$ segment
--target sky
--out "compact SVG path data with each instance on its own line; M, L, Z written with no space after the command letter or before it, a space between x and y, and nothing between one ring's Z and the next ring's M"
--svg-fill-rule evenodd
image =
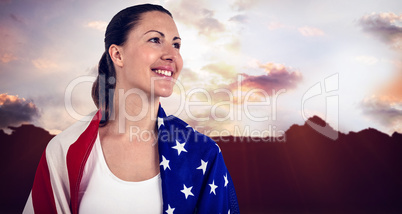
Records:
M104 50L103 38L106 25L118 11L132 5L143 3L161 4L172 13L182 39L181 54L185 64L171 97L161 99L161 103L167 113L178 116L199 131L210 136L223 135L280 136L293 124L304 124L307 118L317 115L328 122L331 127L344 133L355 132L371 127L388 134L402 131L402 3L397 0L380 1L368 0L303 0L299 1L281 0L230 0L218 1L162 0L158 1L44 0L0 0L0 129L27 123L42 127L55 134L60 132L84 116L95 110L90 93L92 83L97 73L97 64Z

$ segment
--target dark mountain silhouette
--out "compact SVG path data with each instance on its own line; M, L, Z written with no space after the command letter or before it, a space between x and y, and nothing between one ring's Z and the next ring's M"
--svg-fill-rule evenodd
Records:
M50 140L53 136L43 129L32 125L23 125L19 127L9 127L13 132L10 136L3 132L5 131L0 130L0 208L0 213L21 213L31 189L36 169L43 151Z
M282 142L275 138L266 138L265 142L257 138L232 137L234 136L213 138L220 146L237 191L242 213L402 213L402 143L401 134L395 132L391 137L372 128L366 129L357 133L353 132L346 134L338 133L338 140L332 140L320 134L310 127L307 123L303 126L293 125L285 133L286 141ZM319 116L308 119L321 126L327 125Z
M284 137L276 138L240 137L226 136L213 138L220 146L237 191L241 213L402 213L402 134L394 133L391 137L372 128L346 134L340 133L334 130L320 118L315 116L311 118L303 125L293 125L285 133ZM0 213L21 213L32 185L35 171L41 155L47 144L53 136L43 129L30 125L25 125L13 129L12 135L8 135L0 130L0 186ZM317 132L309 125L309 121L325 128L326 132L338 134L338 140L333 140Z

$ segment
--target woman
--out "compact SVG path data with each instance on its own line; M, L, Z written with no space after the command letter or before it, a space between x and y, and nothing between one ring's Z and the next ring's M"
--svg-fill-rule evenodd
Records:
M210 213L239 213L233 184L217 144L207 137L196 132L184 122L173 116L166 116L159 102L159 98L170 96L173 89L174 82L178 77L183 66L183 62L179 52L181 40L171 14L161 6L146 4L126 8L114 16L107 28L105 35L105 51L99 64L99 75L94 84L92 96L99 109L90 122L80 121L55 137L48 145L40 161L31 193L24 210L25 213Z

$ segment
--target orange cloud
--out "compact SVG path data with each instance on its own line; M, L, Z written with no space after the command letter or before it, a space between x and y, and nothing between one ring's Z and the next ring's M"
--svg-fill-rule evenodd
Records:
M297 84L302 80L302 74L297 71L293 71L289 68L281 64L271 63L267 63L259 66L263 68L266 73L265 75L254 76L250 75L244 73L242 74L243 78L241 82L242 90L259 89L264 90L267 94L271 94L273 89L277 91L281 89L287 89L285 90L296 88ZM238 83L231 84L231 88L236 88L238 84Z
M3 63L8 63L12 61L17 60L17 57L12 54L6 53L0 56L0 61Z
M402 66L400 59L395 62L396 76L382 88L376 92L380 95L363 100L361 104L364 113L380 123L394 131L402 132ZM359 23L365 32L367 32L374 36L398 51L402 49L402 28L399 24L402 20L402 15L398 15L394 13L374 13L363 16L359 21ZM377 60L365 58L369 62L375 63Z
M210 73L213 73L218 75L224 78L235 79L235 73L236 75L235 67L226 63L222 62L218 62L220 63L209 64L203 67L202 70L207 71Z
M264 70L265 74L255 76L244 73L238 74L234 66L222 62L207 65L202 68L200 72L207 72L211 77L208 81L208 85L205 85L205 78L201 78L194 72L190 72L190 70L186 70L183 74L181 81L185 86L186 89L200 88L207 91L214 102L225 100L230 100L236 103L244 101L247 94L247 101L265 101L267 97L277 93L281 93L296 88L302 79L302 74L282 64L274 63L258 64L259 68ZM205 101L205 96L200 93L193 95L200 100ZM216 90L227 91L224 93L215 93ZM238 97L240 92L242 96Z
M379 94L383 97L388 97L388 99L392 99L394 101L398 101L402 102L402 64L400 64L396 66L396 74L392 79L391 81L386 84L383 88L378 91Z
M0 128L5 128L9 126L15 126L25 122L31 122L37 115L38 117L39 112L36 106L33 102L17 96L10 95L6 94L0 94Z
M402 27L396 24L402 20L402 15L397 15L394 13L373 13L368 15L363 16L359 21L359 23L365 32L367 32L375 36L384 42L391 45L394 48L398 49L402 49Z
M402 132L402 100L396 98L392 96L373 96L373 97L365 99L361 102L361 106L364 114L368 115L369 117L383 125L393 130L393 131Z
M58 68L58 65L55 63L47 59L34 59L36 60L32 60L33 65L37 68L41 70L53 69Z

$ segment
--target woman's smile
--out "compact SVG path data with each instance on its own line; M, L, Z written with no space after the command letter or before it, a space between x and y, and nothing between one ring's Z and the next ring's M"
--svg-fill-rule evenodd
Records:
M157 67L150 69L159 76L166 77L173 77L171 76L175 73L173 68L170 66L157 66Z

